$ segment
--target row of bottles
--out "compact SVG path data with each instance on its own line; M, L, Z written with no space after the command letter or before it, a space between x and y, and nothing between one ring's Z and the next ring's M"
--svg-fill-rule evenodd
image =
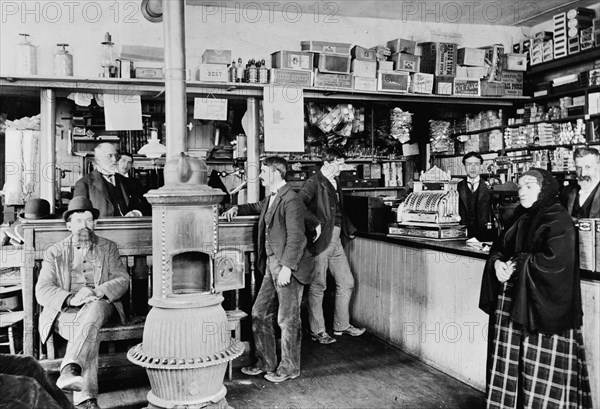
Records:
M38 46L32 44L28 34L24 33L20 33L21 41L16 45L17 56L16 54L15 74L20 75L37 75L38 71L38 60L37 56ZM57 43L58 50L53 53L53 74L56 76L73 76L73 56L66 48L70 45L66 43ZM116 77L116 63L113 52L113 48L114 44L111 40L111 35L107 32L102 43L101 63L102 71L101 75L105 77Z
M252 59L244 66L241 58L238 58L237 65L234 60L229 67L228 72L229 80L230 82L247 83L255 83L266 84L268 81L268 68L266 67L266 63L264 59L260 61Z

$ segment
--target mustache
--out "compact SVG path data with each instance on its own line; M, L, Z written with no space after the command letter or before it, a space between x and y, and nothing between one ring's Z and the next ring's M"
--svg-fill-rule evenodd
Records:
M94 243L97 241L97 237L94 231L86 227L83 227L83 228L74 233L74 240L75 242L84 243L90 242Z
M591 181L591 177L589 176L578 176L577 179L579 181Z

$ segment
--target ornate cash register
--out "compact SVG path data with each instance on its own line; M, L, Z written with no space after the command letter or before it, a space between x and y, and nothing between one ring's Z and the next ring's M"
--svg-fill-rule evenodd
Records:
M397 221L389 226L389 236L408 236L437 239L448 239L467 238L466 226L460 225L459 206L459 195L457 189L458 180L452 180L450 173L442 170L435 166L428 171L421 174L420 181L414 181L414 190L398 208Z

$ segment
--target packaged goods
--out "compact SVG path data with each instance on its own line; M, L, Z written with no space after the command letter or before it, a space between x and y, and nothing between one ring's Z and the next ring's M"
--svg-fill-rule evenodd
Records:
M357 45L352 48L351 54L352 56L355 60L370 61L376 61L376 54L377 53L370 49L368 49Z
M351 59L350 55L344 55L321 53L316 53L314 56L314 66L319 69L320 72L333 73L338 73L345 74L350 73L351 63Z
M313 73L309 71L301 70L295 70L272 68L269 72L269 83L274 84L280 85L291 84L295 84L301 86L309 87L313 85Z
M454 81L453 95L470 96L477 96L481 95L480 80L468 79L463 79L455 78Z
M411 73L411 80L410 91L411 93L430 94L433 92L434 78L434 74L420 73Z
M350 55L350 52L352 45L347 43L328 42L322 41L301 41L301 51L310 51L320 53L324 53L343 54Z
M278 68L300 70L304 70L313 71L313 53L300 51L290 51L282 50L271 54L272 62L272 68Z
M403 92L408 92L409 87L410 83L410 76L408 72L397 71L393 72L388 72L378 71L378 85L377 89L380 91Z
M226 82L229 80L228 75L228 67L223 64L200 64L198 72L198 80L206 82Z
M314 87L339 88L343 88L352 89L352 76L349 74L327 73L320 72L318 69L315 69L314 82Z
M484 67L485 51L481 49L463 47L458 49L458 59L457 64L463 66L471 66Z
M405 53L414 54L416 47L416 41L399 38L397 38L387 42L387 46L390 50L392 54L395 53L401 53L399 52Z
M206 49L202 56L202 63L211 64L224 64L226 65L230 63L232 56L231 50Z
M427 73L444 76L455 76L456 74L457 52L458 48L457 44L452 43L430 42L425 43L421 43L422 50L421 61L421 71Z
M419 61L420 57L412 54L400 53L394 53L391 57L394 64L394 70L400 70L414 72L419 72Z
M353 76L353 88L357 90L372 91L377 91L377 77L365 77Z
M377 65L376 61L372 61L352 60L352 75L360 77L370 77L375 78L377 70Z

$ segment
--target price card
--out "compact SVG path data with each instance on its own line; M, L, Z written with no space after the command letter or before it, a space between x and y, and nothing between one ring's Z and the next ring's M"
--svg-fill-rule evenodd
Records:
M227 99L207 98L194 98L194 119L217 120L227 120Z

